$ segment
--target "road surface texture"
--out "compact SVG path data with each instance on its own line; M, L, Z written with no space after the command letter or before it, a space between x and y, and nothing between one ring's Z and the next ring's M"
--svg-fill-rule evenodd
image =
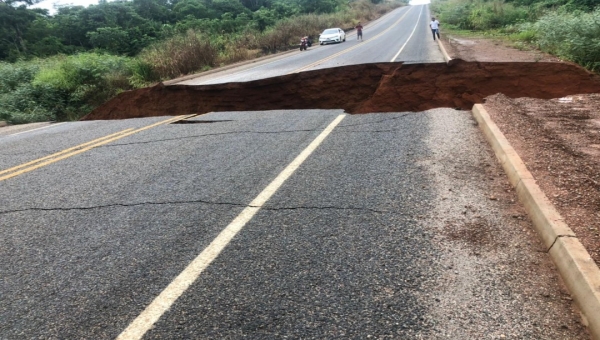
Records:
M112 339L133 328L138 334L128 338L163 339L395 338L438 339L581 339L589 337L542 246L469 112L445 108L425 111L348 115L339 110L216 112L168 124L172 116L106 121L87 121L48 126L25 133L0 135L0 339ZM176 294L167 296L173 280L188 270L219 235L233 225L241 226L229 242L222 242L203 269ZM36 168L15 166L127 129L136 129L76 154L67 152ZM153 308L155 298L165 305L154 324L137 318ZM427 9L418 7L402 9L381 20L397 21L404 11L424 14ZM376 27L364 29L366 40ZM245 223L235 223L252 211ZM328 45L311 52L337 47ZM417 44L431 43L423 37Z

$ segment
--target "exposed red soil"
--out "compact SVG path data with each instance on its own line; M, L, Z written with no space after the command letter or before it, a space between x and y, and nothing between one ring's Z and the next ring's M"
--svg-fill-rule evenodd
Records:
M450 64L414 64L386 63L355 65L311 71L240 83L189 86L185 85L157 86L122 93L86 116L83 120L106 119L120 119L140 117L191 114L199 114L216 111L244 111L286 109L343 109L349 113L420 111L440 107L451 107L470 109L476 103L481 103L485 97L500 92L510 97L556 98L571 94L600 92L600 77L571 64L563 63L518 63L468 62L454 59Z
M561 99L543 100L531 98L512 99L500 94L488 97L484 105L492 118L521 157L541 188L586 248L596 263L600 263L600 94L576 95Z

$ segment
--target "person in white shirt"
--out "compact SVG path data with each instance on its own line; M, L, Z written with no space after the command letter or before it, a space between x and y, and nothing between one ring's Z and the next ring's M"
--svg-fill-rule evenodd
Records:
M436 20L435 17L432 17L432 21L429 24L432 31L433 37L434 42L436 39L436 34L439 40L440 37L439 30L439 25L440 25L439 21Z

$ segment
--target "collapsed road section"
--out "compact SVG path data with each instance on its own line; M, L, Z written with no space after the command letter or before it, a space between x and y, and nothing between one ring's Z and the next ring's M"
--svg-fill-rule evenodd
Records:
M469 109L476 103L481 103L486 96L501 93L511 98L528 97L544 99L557 98L573 94L600 93L600 77L570 63L546 63L468 62L454 59L450 64L417 64L385 63L363 64L316 70L245 82L210 85L158 85L133 91L124 92L85 116L82 120L117 119L171 115L196 114L221 111L243 111L297 109L343 109L349 113L421 111L441 107Z

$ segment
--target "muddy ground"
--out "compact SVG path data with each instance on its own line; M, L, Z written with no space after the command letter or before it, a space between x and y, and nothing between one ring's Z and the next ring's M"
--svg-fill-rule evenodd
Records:
M493 95L485 99L484 105L492 118L521 157L540 186L581 241L597 264L600 263L600 92L592 94L580 94L547 100L525 97L512 99L502 94ZM451 56L472 61L503 61L514 60L522 62L561 62L557 58L534 51L522 51L512 48L499 41L455 37L449 36L444 41Z

